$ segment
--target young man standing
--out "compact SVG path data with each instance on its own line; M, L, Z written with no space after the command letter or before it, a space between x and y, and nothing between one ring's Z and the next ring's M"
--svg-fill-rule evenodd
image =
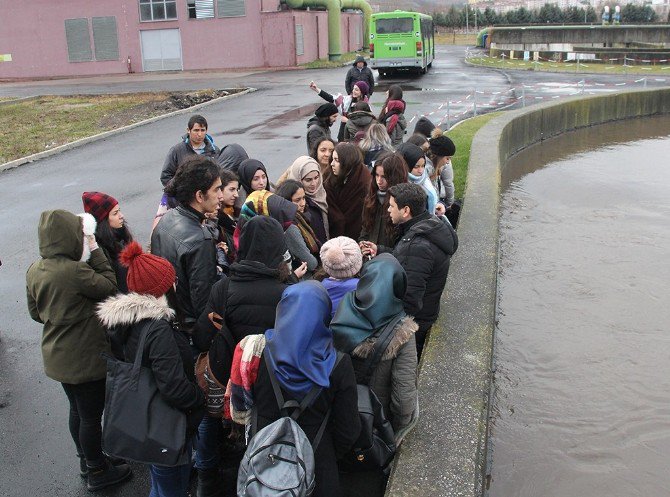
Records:
M446 282L451 257L458 247L458 239L456 233L450 224L429 213L426 208L427 199L426 194L420 186L412 183L401 183L388 189L389 201L388 211L394 225L398 226L399 238L392 252L405 270L407 277L407 290L403 300L405 311L414 317L420 329L416 332L417 351L420 356L429 330L438 317L441 296ZM367 242L363 242L362 250L364 255L374 256L390 249Z
M178 279L176 292L178 302L184 315L182 324L187 331L195 322L205 307L212 286L217 279L216 254L215 241L210 232L203 224L207 213L216 212L223 198L218 166L210 159L200 156L195 156L188 159L183 163L166 189L167 194L175 198L180 203L177 207L168 211L156 226L151 237L151 248L153 254L166 258L175 268Z
M164 163L161 175L161 181L164 187L173 178L179 165L192 155L201 155L214 158L218 156L219 152L219 148L214 145L212 137L207 134L208 124L205 118L200 115L193 115L188 122L186 135L182 136L182 141L172 147L168 153Z
M371 69L367 65L367 63L362 55L356 56L356 58L352 66L347 73L345 80L345 84L346 94L348 95L352 94L353 86L356 82L361 81L367 83L369 90L368 96L371 97L374 90L374 76Z

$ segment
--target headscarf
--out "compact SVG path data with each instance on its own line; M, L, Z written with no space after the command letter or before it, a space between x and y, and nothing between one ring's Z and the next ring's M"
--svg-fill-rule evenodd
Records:
M239 216L238 223L244 225L245 222L256 216L268 216L277 220L281 225L284 231L294 223L298 207L291 202L267 190L253 191L246 199Z
M247 221L240 231L238 255L238 262L251 261L261 263L270 269L277 269L284 260L284 255L287 251L287 246L284 237L283 230L279 222L272 218L264 216L257 216Z
M239 165L237 172L239 179L240 186L242 186L248 195L252 193L251 182L255 174L259 169L264 171L267 177L267 170L263 163L255 159L244 159ZM269 188L269 176L267 184Z
M325 389L330 387L330 375L335 365L337 353L333 345L333 335L327 324L330 315L331 303L327 293L323 286L315 281L305 281L285 288L277 308L275 327L265 332L266 342L265 353L268 357L272 366L268 374L274 374L283 389L289 392L298 400L302 400L315 384Z
M324 186L320 166L316 160L309 156L299 156L285 172L280 179L279 183L288 180L295 180L302 184L302 179L310 173L314 171L319 172L320 184L318 189L314 193L310 194L305 190L306 196L312 200L318 207L321 211L325 229L327 234L329 228L328 225L328 212L327 195Z
M293 223L297 226L303 238L308 249L314 254L318 254L319 250L319 244L316 236L312 228L302 214L298 212L298 206L280 196L265 190L252 192L247 198L241 209L238 224L244 225L245 222L255 216L269 216L279 221L285 232Z
M388 253L382 253L363 266L356 290L345 295L341 301L337 311L331 323L335 345L337 349L346 353L351 353L355 347L391 321L400 314L405 315L403 301L407 285L407 278L404 270L395 257Z

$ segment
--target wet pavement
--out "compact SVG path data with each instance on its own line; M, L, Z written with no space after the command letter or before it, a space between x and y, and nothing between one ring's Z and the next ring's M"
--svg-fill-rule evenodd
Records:
M60 208L81 212L81 192L89 190L105 191L118 199L135 237L143 244L148 241L150 227L161 193L160 172L167 150L178 141L186 127L187 115L167 118L127 132L0 174L0 261L0 317L0 495L32 496L44 493L59 496L82 496L88 494L78 474L78 462L67 428L66 399L59 385L43 375L39 344L41 328L27 315L24 284L25 270L38 257L36 227L42 210ZM210 131L219 146L236 142L266 164L271 179L277 178L296 157L305 153L306 117L322 102L307 86L311 79L331 94L342 90L347 67L327 70L301 70L262 72L148 74L0 84L0 96L182 90L255 86L259 91L211 105L199 111L208 118ZM556 98L585 89L576 75L512 74L463 64L464 47L440 47L432 70L425 77L406 76L381 80L380 86L396 83L406 86L407 118L409 122L427 113L434 122L454 123L473 114L522 104L547 98ZM99 495L147 495L147 473L139 468L131 482ZM599 75L592 88L607 90L622 80ZM379 90L370 101L374 112L378 112L384 96Z

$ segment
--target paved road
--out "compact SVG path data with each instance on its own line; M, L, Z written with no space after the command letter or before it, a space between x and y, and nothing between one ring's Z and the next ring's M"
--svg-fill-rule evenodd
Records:
M25 306L24 275L28 265L38 257L36 226L41 210L60 208L81 212L80 194L87 190L102 190L117 197L137 239L145 243L161 191L159 175L165 154L184 131L187 116L176 116L13 170L0 173L0 260L0 317L0 496L81 496L88 495L78 475L78 461L68 433L66 400L58 384L43 375L39 344L41 326L30 320ZM210 106L202 111L210 123L210 129L218 145L237 142L266 164L271 178L275 178L298 156L305 152L305 121L320 101L306 86L313 78L326 92L341 92L346 68L327 70L302 70L259 73L248 72L121 76L0 85L0 96L174 90L252 86L259 91ZM433 69L425 77L382 80L371 104L378 111L387 84L402 83L408 105L408 121L421 114L429 114L432 120L452 124L475 113L522 104L521 96L529 103L582 91L610 91L620 88L621 79L602 77L579 86L577 75L554 75L527 73L507 74L503 71L472 67L463 64L463 47L440 47ZM100 495L138 496L147 494L147 474L139 466L132 482ZM654 81L648 85L666 85L665 81ZM625 84L636 85L631 78Z

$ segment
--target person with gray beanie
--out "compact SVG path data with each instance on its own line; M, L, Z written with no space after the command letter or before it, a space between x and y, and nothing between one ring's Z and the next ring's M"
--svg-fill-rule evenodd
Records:
M357 276L362 267L363 259L360 247L356 241L348 237L340 236L329 240L321 246L320 254L323 270L329 276L321 282L327 291L332 303L331 317L335 315L340 301L347 292L355 290L359 280Z

